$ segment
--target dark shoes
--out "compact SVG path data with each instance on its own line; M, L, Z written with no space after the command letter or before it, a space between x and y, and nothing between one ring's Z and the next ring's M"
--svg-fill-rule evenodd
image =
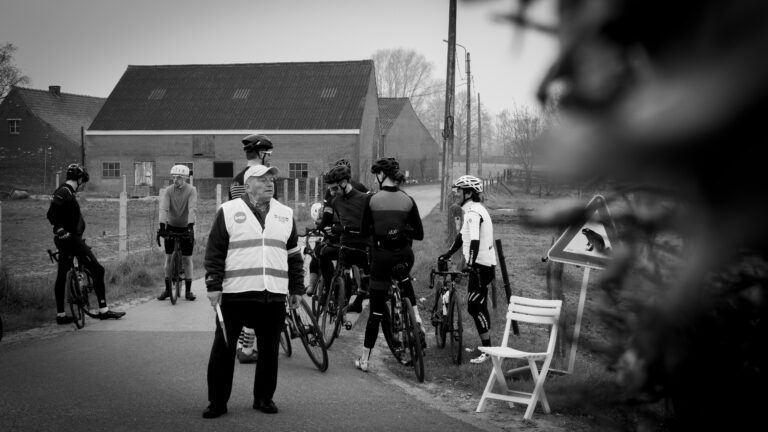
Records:
M169 290L165 290L162 294L157 297L157 301L158 300L162 301L168 299L170 296L170 292Z
M272 400L265 402L257 400L253 405L253 409L259 410L265 413L270 414L274 414L278 412L278 408L277 407Z
M189 301L194 301L196 298L195 294L188 290L185 294L185 299Z
M59 325L70 324L73 322L73 318L69 316L57 316L56 319L56 323Z
M125 315L125 312L116 312L112 310L108 310L107 312L101 313L98 314L98 318L101 320L112 319L119 319Z
M227 413L227 409L226 406L220 407L222 406L211 404L202 412L202 417L207 419L211 419L219 417L222 415Z

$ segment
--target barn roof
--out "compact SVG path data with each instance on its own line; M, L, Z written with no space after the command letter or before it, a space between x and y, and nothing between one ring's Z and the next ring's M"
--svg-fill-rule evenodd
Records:
M286 63L175 65L155 66L129 66L115 87L89 130L104 131L205 130L301 130L360 129L366 99L374 68L372 60L354 61Z
M379 98L379 111L381 130L381 134L386 134L391 127L394 121L400 114L404 106L409 103L409 99L404 97L402 98Z
M14 87L13 91L25 104L36 117L64 135L70 140L76 143L80 143L80 128L83 127L87 129L105 102L104 98L93 97L59 92L55 93L49 90L42 90L18 87Z

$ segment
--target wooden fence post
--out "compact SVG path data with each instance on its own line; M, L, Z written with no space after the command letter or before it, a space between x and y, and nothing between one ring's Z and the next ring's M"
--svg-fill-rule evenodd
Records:
M125 258L127 254L127 202L126 179L126 175L123 175L123 187L119 199L120 204L119 207L119 226L118 230L119 246L119 257L121 260Z
M294 182L294 213L298 212L299 198L299 185L300 179L295 177Z
M305 180L305 195L304 200L307 206L311 205L311 199L310 190L311 192L310 185L310 179L308 176Z
M221 184L217 184L215 189L216 191L216 210L218 211L222 204L222 188Z
M315 181L314 198L314 202L318 202L319 198L319 177L315 177Z

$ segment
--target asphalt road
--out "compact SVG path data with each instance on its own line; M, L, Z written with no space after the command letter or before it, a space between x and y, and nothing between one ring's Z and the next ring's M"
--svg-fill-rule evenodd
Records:
M76 331L70 326L42 337L18 337L4 340L0 347L0 431L190 431L274 430L279 431L388 431L393 429L443 432L495 430L491 425L480 424L469 415L438 408L420 393L417 381L403 383L392 375L381 362L375 362L369 374L354 369L353 360L362 345L362 324L342 333L329 352L330 367L326 373L319 372L310 361L298 339L293 340L293 354L290 358L281 353L278 384L275 401L281 412L269 416L251 408L254 365L237 365L228 414L213 420L201 419L201 412L207 405L206 367L213 338L214 312L207 300L203 281L199 278L192 286L199 299L191 303L182 299L174 307L167 301L150 300L127 309L128 314L119 321L88 320L84 329ZM414 186L408 191L418 202L422 215L427 214L437 201L432 190L440 191L436 186ZM388 352L381 336L377 350L384 355Z

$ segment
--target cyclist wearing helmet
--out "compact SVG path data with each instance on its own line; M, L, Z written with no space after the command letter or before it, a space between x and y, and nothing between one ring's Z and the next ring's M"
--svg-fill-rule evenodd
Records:
M385 158L375 162L371 169L380 186L379 192L368 196L363 215L363 235L373 235L372 259L370 278L370 313L366 327L363 350L360 357L355 362L356 368L367 371L371 353L377 339L379 326L385 309L391 278L398 277L404 296L410 300L421 330L423 340L424 332L409 274L414 262L414 255L411 248L412 240L423 240L424 233L417 205L413 199L398 187L405 181L405 177L399 170L399 163L393 158Z
M245 183L244 175L251 166L259 165L270 166L272 151L274 146L269 137L259 134L254 134L246 136L242 139L243 149L245 153L247 161L247 166L239 173L234 178L229 189L229 201L245 196ZM237 343L237 357L240 364L253 363L257 361L258 352L254 349L255 343L255 330L244 326ZM278 201L277 191L273 190L273 198Z
M72 318L66 315L64 309L66 273L71 266L74 257L87 268L93 278L94 290L98 300L99 311L98 315L99 319L120 319L126 312L116 312L109 309L105 297L104 269L85 242L82 236L86 226L76 197L76 193L82 184L88 182L89 176L86 170L79 164L69 164L66 173L66 181L55 190L47 214L47 218L53 227L55 245L60 251L57 274L55 285L55 293L57 313L56 320L57 324L67 324L72 322Z
M492 223L489 213L480 201L480 195L483 191L482 181L475 176L465 175L458 178L453 185L460 195L464 219L461 229L449 251L439 256L439 260L447 260L457 251L461 248L468 267L471 270L468 283L468 291L467 310L474 320L483 346L491 346L490 331L490 318L487 302L487 286L494 279L495 273L496 257L493 239L493 230ZM470 360L474 364L483 363L490 357L476 349L478 356Z
M157 234L158 247L160 243L160 237L165 237L168 232L181 233L189 232L189 238L181 241L181 247L185 281L185 300L193 301L196 297L191 289L193 271L192 256L194 244L194 225L196 221L197 190L187 182L190 172L188 167L184 165L174 165L170 172L174 184L165 189L164 195L161 201L159 223L160 227ZM165 268L165 290L157 299L162 301L170 297L171 283L171 262L175 240L165 238L164 243L166 255Z
M269 137L265 135L256 134L247 136L242 139L243 149L245 153L247 161L247 166L239 173L234 178L229 189L229 201L241 197L245 192L245 186L243 176L248 168L255 165L261 165L270 166L270 162L273 149L273 145ZM277 199L276 193L273 198Z
M325 211L319 227L323 229L329 229L331 234L339 235L339 241L340 245L358 249L367 250L370 246L369 236L361 235L362 218L367 196L366 194L354 188L351 181L351 173L349 167L344 164L339 164L330 169L324 176L324 181L330 191L334 196L330 203L330 212ZM326 290L330 288L331 280L334 272L333 261L339 258L339 248L328 244L323 247L320 254L320 267L324 280ZM365 272L369 272L368 258L365 254L352 251L345 251L345 264L350 265L356 265ZM356 313L361 312L364 294L360 292L347 310ZM338 224L334 224L334 217L338 218ZM346 293L348 297L353 293Z

